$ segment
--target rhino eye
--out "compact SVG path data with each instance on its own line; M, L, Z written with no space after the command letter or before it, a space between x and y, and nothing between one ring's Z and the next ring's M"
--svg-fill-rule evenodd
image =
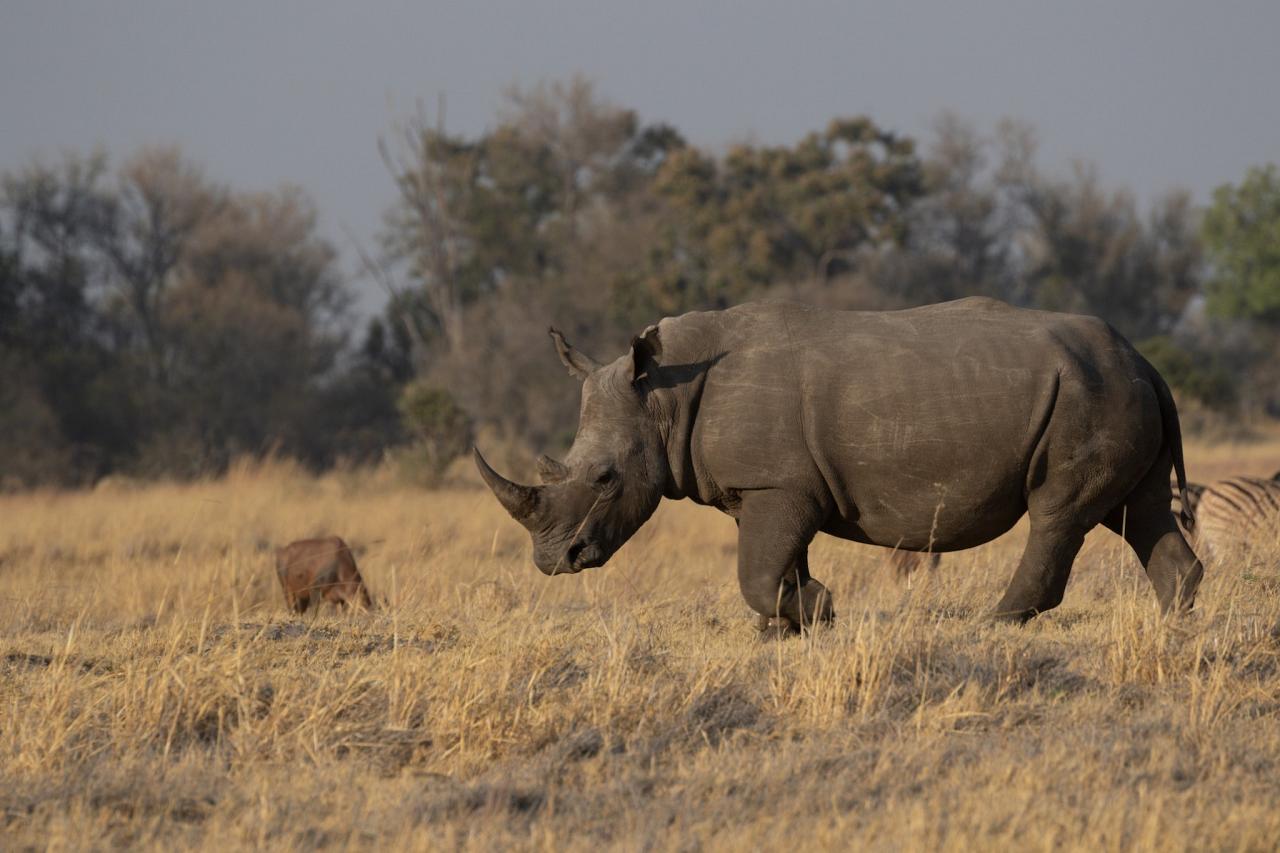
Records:
M607 469L596 477L595 484L598 486L606 486L612 484L616 479L616 472L612 469Z

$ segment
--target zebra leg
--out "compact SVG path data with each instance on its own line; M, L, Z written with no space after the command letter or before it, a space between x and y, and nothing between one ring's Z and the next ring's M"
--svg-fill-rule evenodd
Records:
M1172 463L1166 451L1134 490L1104 520L1105 526L1123 537L1135 552L1155 590L1162 609L1166 611L1191 609L1203 571L1201 563L1187 543L1171 511L1168 472Z

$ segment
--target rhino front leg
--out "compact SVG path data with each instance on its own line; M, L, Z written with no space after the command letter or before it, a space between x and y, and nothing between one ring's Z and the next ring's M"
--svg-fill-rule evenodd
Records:
M775 492L754 492L743 495L739 516L738 574L741 591L748 605L760 615L760 625L766 628L771 617L794 629L833 619L831 595L820 582L810 577L807 559L808 546L821 524L818 512L803 502Z

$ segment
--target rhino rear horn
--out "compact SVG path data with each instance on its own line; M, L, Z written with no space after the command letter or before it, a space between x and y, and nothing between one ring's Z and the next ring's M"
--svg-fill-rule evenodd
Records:
M539 490L535 487L522 485L508 480L492 469L477 448L474 448L474 459L482 477L502 505L515 520L522 522L529 518L537 507L539 495Z
M546 455L541 455L537 461L537 470L543 483L552 483L559 482L567 478L569 473L568 468L562 463Z

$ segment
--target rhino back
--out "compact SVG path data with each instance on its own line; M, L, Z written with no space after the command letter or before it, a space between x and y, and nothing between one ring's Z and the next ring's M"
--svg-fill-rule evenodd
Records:
M824 493L834 506L829 532L855 539L913 548L955 548L987 540L1010 526L1023 514L1029 465L1063 382L1095 383L1103 397L1108 383L1128 383L1140 367L1140 358L1108 326L1094 319L1016 309L990 299L970 299L895 312L826 311L788 303L761 303L663 321L664 361L709 363L689 446L701 489L717 493L777 487ZM1106 412L1085 412L1079 416L1106 418Z

